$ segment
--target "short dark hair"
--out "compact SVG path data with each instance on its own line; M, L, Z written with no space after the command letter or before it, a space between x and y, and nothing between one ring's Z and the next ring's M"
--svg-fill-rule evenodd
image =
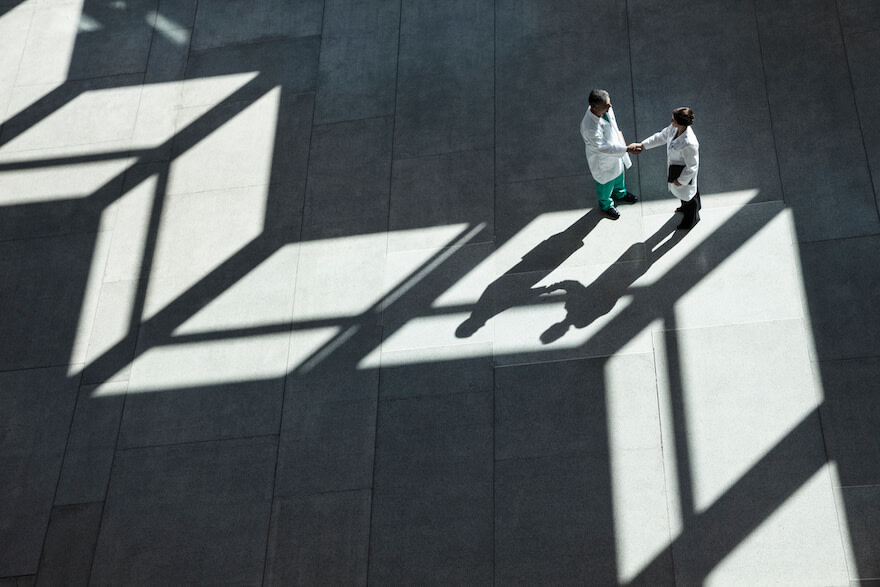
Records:
M610 96L608 92L604 90L600 89L593 89L589 95L588 102L591 107L598 107L603 106L610 101Z
M673 118L678 124L686 127L692 125L694 121L694 114L691 108L685 107L680 107L673 110Z

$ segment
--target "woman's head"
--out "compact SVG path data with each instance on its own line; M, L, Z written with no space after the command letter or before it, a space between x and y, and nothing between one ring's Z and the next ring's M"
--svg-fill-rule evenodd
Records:
M673 110L672 120L680 127L687 127L693 124L694 120L694 114L691 108L685 107L680 107Z

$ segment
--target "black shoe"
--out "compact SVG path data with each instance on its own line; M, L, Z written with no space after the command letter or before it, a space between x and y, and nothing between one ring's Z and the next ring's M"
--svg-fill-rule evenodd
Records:
M679 213L684 211L683 205L680 205L679 207L675 209L674 213Z
M681 222L677 227L677 229L686 230L693 228L700 220L698 205L698 203L693 199L682 204L682 209L684 217Z
M634 194L630 192L620 198L615 198L615 202L622 202L626 203L633 204L638 202L638 197Z
M602 210L602 213L607 217L613 220L617 220L620 218L620 214L614 206L608 209Z

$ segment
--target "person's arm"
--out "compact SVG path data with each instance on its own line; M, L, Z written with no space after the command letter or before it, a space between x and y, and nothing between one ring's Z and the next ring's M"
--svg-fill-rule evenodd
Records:
M640 143L644 149L650 149L661 145L665 145L668 141L670 129L675 130L671 125L645 139Z
M588 111L581 125L581 134L588 148L594 152L622 157L628 152L625 143L618 145L607 141L601 129L601 123L597 124L590 119L590 114ZM609 111L609 118L613 121L613 112Z
M583 132L582 136L589 147L596 152L621 157L626 154L627 150L625 144L614 144L607 141L599 128L594 129L589 129L593 132Z

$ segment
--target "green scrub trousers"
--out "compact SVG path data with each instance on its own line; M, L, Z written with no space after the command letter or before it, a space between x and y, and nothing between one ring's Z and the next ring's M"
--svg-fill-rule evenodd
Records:
M607 183L601 184L596 181L596 188L599 204L602 210L607 210L614 206L614 201L623 198L627 193L625 186L625 171L614 179Z

